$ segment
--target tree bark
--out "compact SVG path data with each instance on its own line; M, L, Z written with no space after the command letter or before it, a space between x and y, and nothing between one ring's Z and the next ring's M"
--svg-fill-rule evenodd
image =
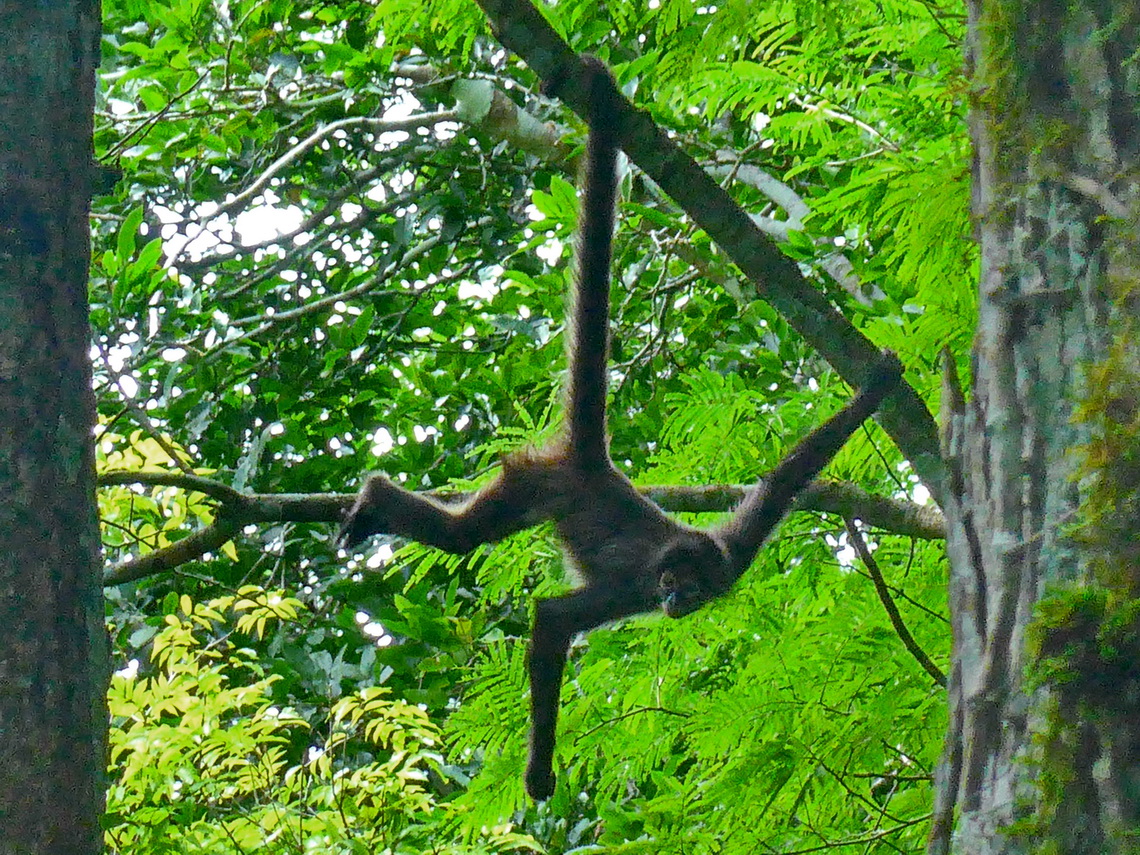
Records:
M944 445L949 481L943 506L947 523L954 644L948 741L939 774L930 853L1128 852L1127 833L1136 831L1140 793L1134 783L1136 717L1122 715L1118 702L1097 705L1040 675L1047 643L1038 642L1042 600L1060 590L1083 591L1106 587L1085 534L1087 489L1100 478L1079 453L1100 443L1101 426L1079 406L1097 395L1098 367L1112 363L1120 349L1136 354L1135 341L1120 333L1133 323L1126 294L1137 283L1140 127L1140 15L1135 4L1103 0L972 0L967 65L973 82L974 204L982 262L972 398L967 403L946 383ZM1122 698L1135 688L1127 672L1116 689ZM1081 638L1097 646L1103 626ZM1136 596L1119 586L1107 598ZM1057 649L1069 652L1072 635Z
M95 417L88 352L87 284L89 257L88 223L95 65L99 58L100 11L96 0L36 3L0 1L0 289L0 758L0 853L96 853L103 850L99 818L104 802L107 664L95 499L92 437Z

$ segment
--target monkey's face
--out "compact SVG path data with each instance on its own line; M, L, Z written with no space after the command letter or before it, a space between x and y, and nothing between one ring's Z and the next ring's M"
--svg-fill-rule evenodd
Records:
M695 531L692 537L668 543L662 550L655 563L659 595L662 607L667 616L674 618L682 617L696 610L712 599L726 592L730 584L727 572L727 557L711 537Z

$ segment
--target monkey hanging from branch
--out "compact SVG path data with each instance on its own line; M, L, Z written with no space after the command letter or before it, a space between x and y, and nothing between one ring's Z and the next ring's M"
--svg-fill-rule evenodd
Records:
M545 521L553 521L570 563L584 583L576 591L536 602L528 665L531 694L531 734L525 781L528 794L537 801L548 798L554 791L553 755L562 677L572 636L611 621L660 608L670 617L683 617L727 591L746 569L801 490L808 485L901 380L901 364L887 351L871 366L864 387L850 403L802 440L746 498L727 521L706 531L676 522L640 493L610 460L606 419L610 270L617 184L616 108L621 95L604 63L586 56L576 78L589 81L589 128L573 307L568 331L569 384L565 394L566 412L561 436L545 448L507 455L497 478L465 502L450 504L405 490L380 473L368 478L343 524L339 541L349 549L375 533L396 534L458 555Z

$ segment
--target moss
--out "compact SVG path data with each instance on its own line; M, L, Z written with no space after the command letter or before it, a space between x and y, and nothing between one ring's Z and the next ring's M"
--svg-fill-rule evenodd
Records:
M1026 807L1028 815L1009 830L1014 835L1033 844L1038 855L1067 852L1131 852L1127 829L1106 829L1101 826L1102 793L1096 770L1108 752L1115 735L1131 730L1140 711L1140 599L1121 595L1098 583L1054 589L1039 602L1034 621L1029 628L1028 647L1035 660L1027 679L1030 689L1047 688L1037 712L1044 714L1045 725L1035 738L1034 781L1037 799Z
M1098 586L1057 589L1040 602L1030 630L1029 644L1036 663L1029 680L1031 688L1048 686L1065 713L1102 716L1132 715L1139 711L1140 687L1140 600L1132 598L1119 600L1106 588Z
M1105 0L988 0L980 4L973 55L983 57L973 76L972 106L992 145L992 164L997 180L1012 190L1018 188L1027 170L1038 175L1055 171L1059 178L1082 162L1076 153L1087 145L1089 98L1086 75L1100 71L1082 68L1081 44L1111 44L1119 41L1130 20L1125 4L1114 4ZM995 201L1011 194L994 192Z
M1074 413L1091 438L1079 452L1078 478L1082 499L1070 536L1082 546L1082 579L1051 589L1038 605L1027 636L1031 661L1026 684L1037 691L1046 723L1036 740L1035 781L1038 796L1030 818L1018 824L1017 833L1034 841L1040 852L1100 851L1136 852L1135 824L1121 818L1140 814L1140 795L1131 761L1140 711L1140 543L1135 533L1140 515L1140 314L1135 310L1140 288L1140 250L1126 226L1116 222L1107 228L1107 284L1111 316L1104 358L1085 368L1084 395ZM1105 812L1106 802L1112 802L1115 821ZM1134 827L1102 827L1101 822Z

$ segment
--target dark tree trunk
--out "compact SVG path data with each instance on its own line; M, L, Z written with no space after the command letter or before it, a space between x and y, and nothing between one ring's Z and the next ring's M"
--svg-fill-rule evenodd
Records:
M945 443L950 470L946 501L955 641L948 743L940 774L931 853L1134 852L1140 792L1136 784L1137 691L1136 622L1130 617L1137 571L1107 572L1128 547L1110 544L1113 515L1130 514L1128 536L1135 539L1135 481L1111 474L1137 443L1106 444L1115 423L1135 437L1137 405L1131 392L1109 397L1106 387L1136 388L1134 293L1140 282L1140 187L1140 15L1136 3L1113 0L972 0L968 60L973 96L971 126L976 148L974 204L982 255L978 329L973 360L972 398L965 404L947 386ZM1117 487L1117 498L1107 503L1096 498Z
M100 16L97 0L37 3L0 0L0 759L0 853L93 855L103 849L99 818L104 801L107 660L102 601L92 442L94 409L88 353L87 283L89 256L88 222L95 64L99 55Z

